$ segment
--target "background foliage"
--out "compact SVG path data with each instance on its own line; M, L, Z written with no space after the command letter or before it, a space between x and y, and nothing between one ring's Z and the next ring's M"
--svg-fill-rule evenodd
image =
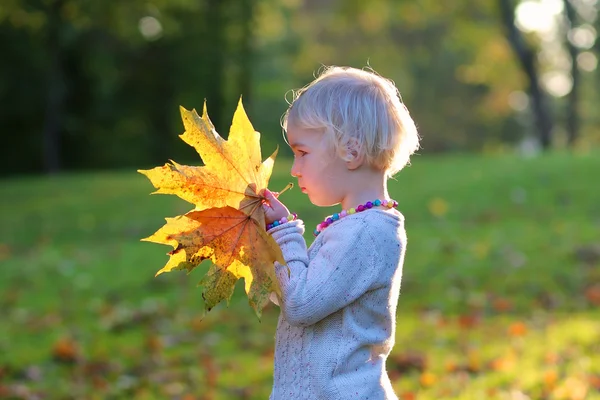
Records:
M597 3L593 0L528 0L518 4L508 1L461 0L452 2L374 0L370 1L226 0L129 1L116 3L70 0L9 0L0 7L0 50L5 61L0 67L0 115L4 144L0 151L0 168L2 175L71 169L92 169L161 164L170 157L184 162L194 155L175 136L182 131L177 105L200 108L205 98L219 132L228 132L229 118L241 93L254 125L264 133L268 151L281 141L279 119L286 107L284 94L309 82L322 65L370 66L381 74L395 80L423 135L424 152L499 149L538 136L538 127L549 132L554 146L563 146L572 130L582 147L598 141L597 91L598 83ZM505 8L511 14L503 20Z

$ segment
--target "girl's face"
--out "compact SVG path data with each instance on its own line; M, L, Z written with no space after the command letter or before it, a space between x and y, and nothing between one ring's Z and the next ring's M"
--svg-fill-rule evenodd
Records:
M323 133L316 130L301 128L288 122L287 131L287 140L294 153L294 162L290 173L298 179L298 185L304 193L308 195L311 202L318 206L330 206L340 203L346 194L347 187L352 183L348 181L348 169L345 161L331 151L328 147Z

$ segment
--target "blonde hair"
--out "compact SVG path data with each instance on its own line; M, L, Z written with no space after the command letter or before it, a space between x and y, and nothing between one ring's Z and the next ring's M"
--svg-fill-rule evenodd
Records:
M399 92L393 82L373 72L346 67L326 67L315 80L305 87L293 92L293 99L288 109L282 118L282 126L286 131L290 120L296 126L306 129L322 130L327 136L329 145L334 152L344 159L348 159L348 149L352 148L364 154L367 164L385 172L389 178L409 163L410 157L419 147L419 138L415 124L407 109L401 101Z

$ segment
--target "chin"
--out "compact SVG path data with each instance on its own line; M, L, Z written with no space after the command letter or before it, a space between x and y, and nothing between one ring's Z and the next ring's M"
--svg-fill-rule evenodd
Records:
M309 195L309 199L312 204L319 207L329 207L334 206L340 203L338 200L337 202L332 200L320 199L314 198Z

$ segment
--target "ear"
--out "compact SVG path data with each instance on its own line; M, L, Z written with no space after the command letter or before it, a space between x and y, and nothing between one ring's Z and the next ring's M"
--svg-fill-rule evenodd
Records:
M354 170L360 167L364 162L365 156L360 144L355 138L349 140L346 146L346 157L345 157L347 168L350 170Z

